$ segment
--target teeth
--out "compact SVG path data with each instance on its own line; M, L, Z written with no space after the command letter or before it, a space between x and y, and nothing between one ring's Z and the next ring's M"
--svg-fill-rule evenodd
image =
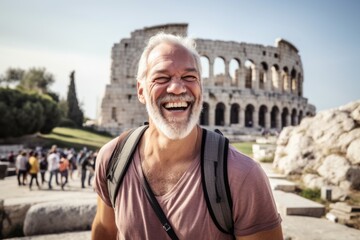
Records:
M186 108L188 106L187 102L174 102L176 103L171 102L170 103L166 103L165 106L165 108L178 108L182 107Z

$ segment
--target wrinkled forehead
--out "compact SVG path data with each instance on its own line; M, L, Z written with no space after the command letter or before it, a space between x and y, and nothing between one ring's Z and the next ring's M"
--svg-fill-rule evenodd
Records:
M161 43L152 49L148 57L147 62L149 68L150 66L150 68L158 63L158 62L163 61L180 62L189 66L193 66L197 69L195 58L191 52L189 50L182 46L178 44L174 43Z

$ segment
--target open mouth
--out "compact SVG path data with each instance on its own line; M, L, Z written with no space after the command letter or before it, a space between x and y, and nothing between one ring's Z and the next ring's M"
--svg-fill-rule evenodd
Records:
M171 111L185 111L190 105L190 103L188 102L183 101L181 102L169 102L162 105L166 110Z

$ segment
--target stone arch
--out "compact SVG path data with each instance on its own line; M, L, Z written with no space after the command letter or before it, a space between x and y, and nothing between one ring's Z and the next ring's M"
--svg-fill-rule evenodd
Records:
M285 92L290 90L289 77L289 71L287 67L285 66L282 71L282 91L284 91Z
M295 69L292 69L291 74L290 72L291 82L291 91L292 93L296 93L297 91L297 73Z
M298 92L298 96L301 97L302 97L303 93L302 88L303 90L303 80L302 75L300 72L298 75L298 82L297 80L298 88L297 86Z
M241 64L239 59L235 58L234 58L230 60L229 67L229 74L231 78L231 86L239 86L239 72L240 66Z
M279 75L279 69L280 69L278 65L276 64L275 64L271 67L272 79L272 90L279 90L281 89L280 85L281 86Z
M266 126L266 114L268 110L267 111L267 106L263 105L261 105L259 109L259 113L258 115L259 119L258 120L259 126L261 126L263 128L267 127Z
M303 111L301 110L299 111L298 120L298 124L300 124L303 117Z
M200 57L201 66L202 70L202 72L201 76L204 82L208 80L210 75L210 61L208 57L204 55Z
M245 88L251 89L253 88L252 84L253 74L253 70L255 66L253 61L249 59L247 59L244 64L245 70Z
M274 106L271 111L271 128L279 129L279 118L280 112L278 107L276 106Z
M220 126L224 126L225 124L225 107L224 103L221 102L216 105L215 114L215 125Z
M240 120L239 122L240 107L239 104L235 103L231 105L230 116L230 124L239 124Z
M207 102L203 102L203 105L202 110L200 116L200 125L208 126L209 124L209 113L210 107L208 103Z
M254 121L253 116L255 108L254 107L252 104L248 104L245 109L245 127L252 127L254 125Z
M292 126L296 126L298 122L296 121L298 120L297 117L297 110L294 108L291 113L291 124Z
M140 58L140 53L138 57L134 57L133 61L131 62L130 67L129 69L123 69L126 71L125 74L127 80L128 85L133 86L131 87L136 87L136 81L132 80L135 79L136 79L138 69L138 65Z
M288 126L288 124L287 119L289 115L289 111L287 107L284 107L281 114L281 128L283 128L287 126Z
M215 82L214 82L216 86L224 86L224 84L226 80L225 62L225 60L224 58L219 56L220 57L216 57L214 61L214 74Z
M267 79L268 66L266 62L261 62L260 66L259 77L259 89L263 89L264 90L266 85Z

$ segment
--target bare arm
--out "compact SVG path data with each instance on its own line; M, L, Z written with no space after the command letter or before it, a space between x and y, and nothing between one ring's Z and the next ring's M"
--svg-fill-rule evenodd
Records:
M256 233L251 235L245 236L238 236L237 235L236 240L262 240L266 239L273 240L283 240L283 236L281 226L280 224L279 226L273 229Z
M115 218L114 209L106 205L100 197L98 197L97 200L97 210L92 226L92 230L91 234L92 236L92 240L100 240L104 239L115 240L117 235L117 230L115 222Z

